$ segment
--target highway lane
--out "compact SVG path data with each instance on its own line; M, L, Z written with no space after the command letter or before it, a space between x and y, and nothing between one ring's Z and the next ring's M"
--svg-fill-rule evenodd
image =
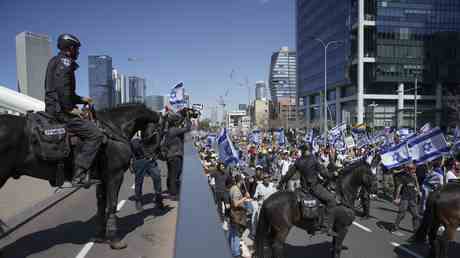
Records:
M389 224L394 222L397 212L397 207L388 201L380 200L373 200L371 204L371 214L372 218L368 220L363 220L358 217L352 225L345 241L345 245L350 249L343 251L342 258L387 258L391 257L418 258L426 257L428 249L426 245L414 244L410 244L405 241L412 235L412 224L410 215L408 213L401 224L402 230L397 234L393 234L385 229ZM311 238L303 231L295 227L290 233L287 240L287 257L292 258L303 258L310 257L314 258L321 257L330 257L330 238L323 236L315 236ZM449 253L450 257L457 257L460 252L460 231L457 235L457 241L451 244L451 248Z
M0 240L1 258L29 257L34 258L65 258L69 257L88 258L111 257L161 258L173 256L175 233L177 202L166 200L165 204L169 207L163 212L155 208L152 199L152 183L150 178L146 178L144 183L145 203L143 212L137 212L132 201L134 177L131 173L125 173L125 179L119 196L119 228L124 239L128 244L128 248L119 251L111 250L107 244L98 244L89 242L95 231L95 225L94 216L96 212L95 186L87 190L80 190L14 232L5 239ZM163 182L165 182L166 165L162 163Z

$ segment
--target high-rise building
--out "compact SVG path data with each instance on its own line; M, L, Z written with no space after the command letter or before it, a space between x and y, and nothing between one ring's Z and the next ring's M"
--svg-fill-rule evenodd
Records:
M297 22L298 102L307 122L324 120L324 59L324 47L318 41L323 40L324 44L337 40L342 42L329 46L327 52L327 118L337 123L344 121L349 124L366 123L374 127L392 126L407 127L419 126L428 121L439 126L443 120L443 89L453 87L460 82L460 6L457 1L437 0L413 0L399 1L377 0L297 0L296 16ZM335 7L331 13L331 5Z
M251 115L252 124L257 128L264 129L268 129L269 123L269 104L267 100L255 100L254 102L253 109L253 113L252 111L250 115Z
M128 97L128 101L126 102L133 103L143 103L145 99L146 85L146 79L135 76L129 76L128 79L128 90L129 92Z
M269 85L271 97L272 101L277 102L278 97L295 97L297 89L296 84L296 52L288 49L287 47L282 47L279 51L272 54L271 60L269 80Z
M165 99L163 95L151 95L145 97L145 105L149 108L154 111L158 111L158 112L163 110L165 105Z
M255 88L255 92L256 100L262 100L267 98L266 93L266 85L264 81L257 81L256 84Z
M113 69L112 72L113 91L114 95L113 98L113 102L114 106L118 105L122 103L122 90L124 87L123 82L124 84L123 75L120 73L115 69Z
M242 111L247 110L248 106L247 104L239 104L238 106L238 110Z
M17 75L18 85L20 92L36 99L44 101L45 84L44 84L47 65L52 56L49 37L46 35L42 35L30 32L21 32L16 37L16 57Z
M95 109L98 110L103 109L110 108L114 106L113 99L114 101L114 91L112 79L112 57L105 55L99 55L95 56L88 56L88 65L89 87L89 91L90 95L94 100Z

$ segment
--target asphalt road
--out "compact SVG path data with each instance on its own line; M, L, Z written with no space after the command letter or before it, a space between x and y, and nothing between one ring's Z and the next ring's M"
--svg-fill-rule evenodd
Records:
M397 212L397 207L388 201L379 199L371 202L371 214L372 218L368 220L363 220L358 217L350 228L349 233L346 238L344 243L348 250L343 251L342 258L389 258L393 257L418 258L426 257L428 249L426 245L420 245L410 244L405 241L412 235L412 224L409 212L401 224L402 230L397 233L393 234L386 230L389 224L394 222ZM311 238L305 232L297 228L293 228L290 233L287 240L287 246L286 255L290 258L305 258L310 257L314 258L325 257L330 257L330 238L323 236L315 236ZM457 257L460 252L460 231L457 235L457 241L450 244L449 257Z
M1 258L17 258L21 257L42 258L96 258L105 257L116 258L120 257L147 258L160 258L173 257L177 215L176 211L177 203L166 199L165 203L168 207L164 212L156 209L152 201L152 183L149 177L144 180L144 212L137 212L132 201L133 193L134 176L127 172L120 194L118 207L119 227L124 240L128 245L127 249L115 251L105 244L98 244L89 242L95 231L95 225L94 216L96 212L95 186L87 190L81 189L23 226L0 241ZM164 164L160 164L164 175L166 170ZM163 177L163 182L167 178Z

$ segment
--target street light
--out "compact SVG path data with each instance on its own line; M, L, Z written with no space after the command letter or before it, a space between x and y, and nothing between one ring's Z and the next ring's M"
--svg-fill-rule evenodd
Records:
M320 38L310 37L310 38L319 42L320 42L324 49L324 134L327 135L328 128L327 121L327 111L328 113L327 106L327 50L330 45L337 44L342 44L344 40L338 40L330 41L326 43L322 40Z

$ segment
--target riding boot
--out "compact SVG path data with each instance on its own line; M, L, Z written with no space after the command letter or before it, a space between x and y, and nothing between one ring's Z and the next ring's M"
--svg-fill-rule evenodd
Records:
M102 182L99 180L90 178L90 171L86 169L82 168L77 168L75 172L74 176L72 180L72 184L74 187L77 186L83 186L87 188L93 184L99 184Z
M140 199L136 199L135 202L135 206L137 211L143 211L143 207L142 202Z
M163 199L160 193L159 193L155 195L155 199L156 207L160 209L163 209L164 207Z
M336 237L337 235L337 233L333 231L334 215L330 209L328 213L324 218L324 219L323 223L324 227L321 232L326 234L329 236Z

